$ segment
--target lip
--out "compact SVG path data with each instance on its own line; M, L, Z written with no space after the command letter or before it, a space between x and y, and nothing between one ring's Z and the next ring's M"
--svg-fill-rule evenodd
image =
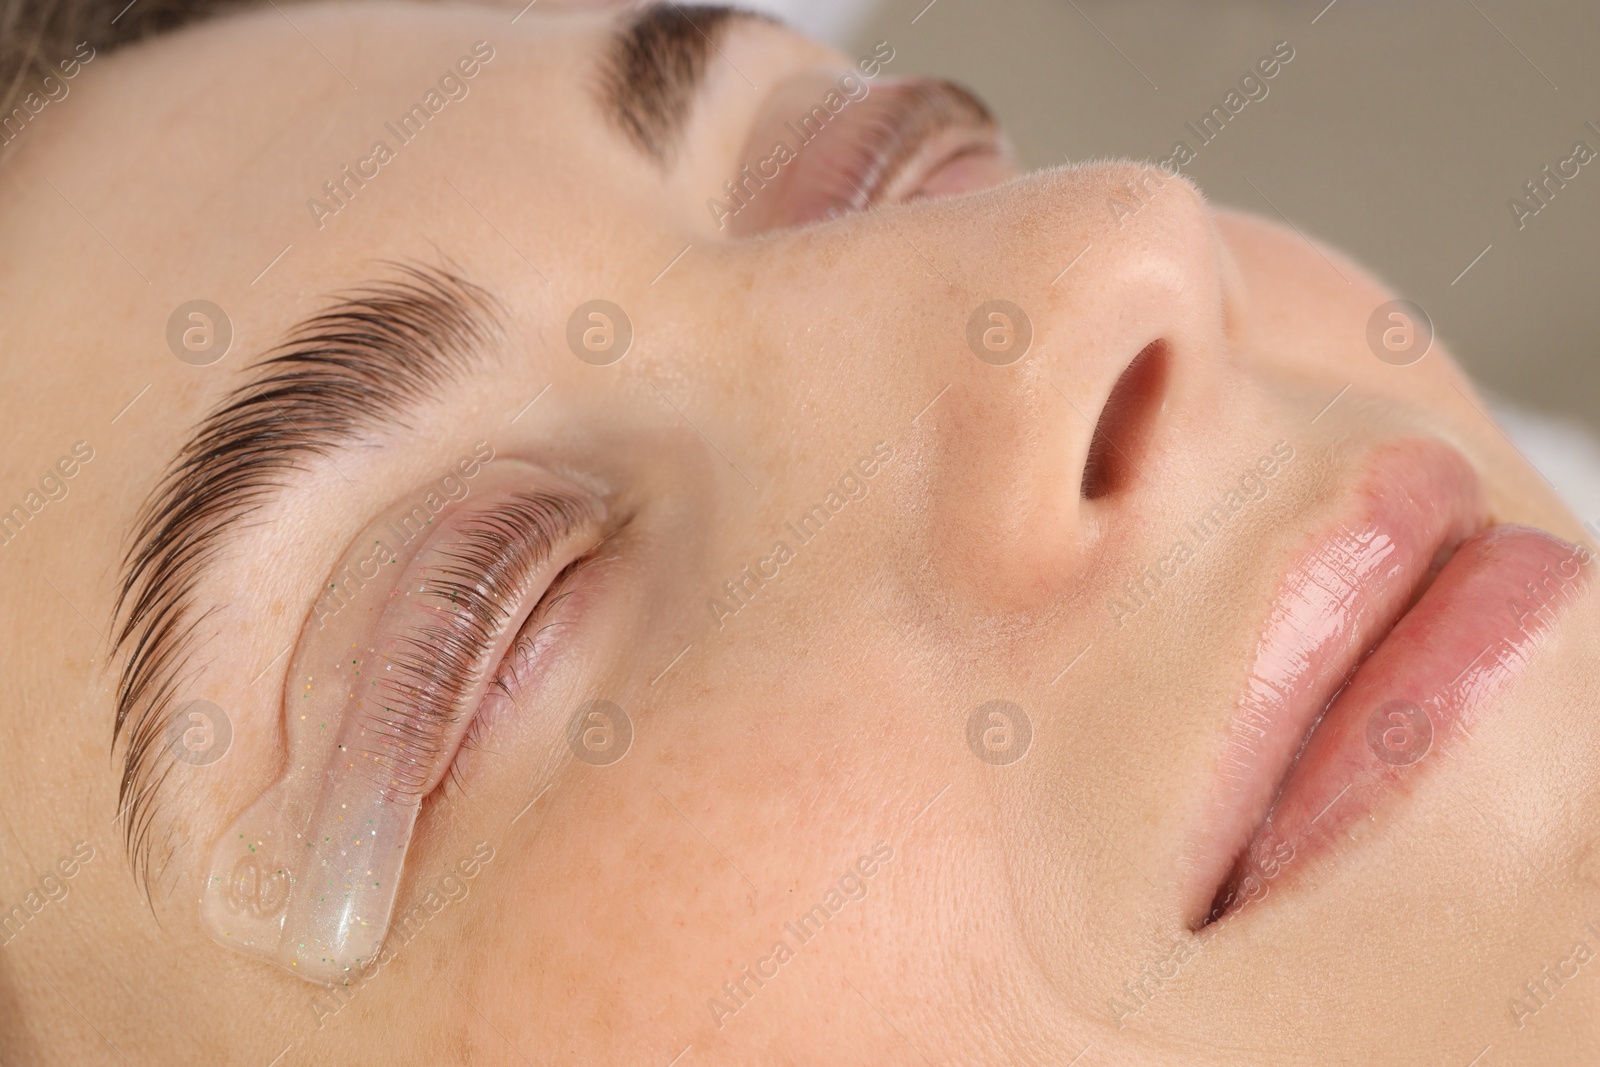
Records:
M1462 455L1438 441L1403 441L1372 454L1343 517L1321 532L1295 560L1279 584L1237 707L1224 732L1212 796L1188 852L1183 904L1194 928L1234 913L1294 877L1343 838L1356 820L1409 791L1469 729L1497 692L1523 672L1532 651L1589 579L1588 551L1528 526L1488 526L1479 479Z

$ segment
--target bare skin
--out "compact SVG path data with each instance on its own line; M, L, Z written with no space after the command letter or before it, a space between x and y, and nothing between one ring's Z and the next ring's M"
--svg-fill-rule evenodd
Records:
M85 841L90 858L0 952L0 1058L9 1063L222 1062L297 1063L1471 1063L1586 1063L1600 1044L1600 984L1587 967L1520 1021L1506 1004L1600 917L1597 598L1576 602L1491 721L1416 790L1302 879L1235 920L1194 932L1179 904L1183 845L1203 805L1268 594L1299 545L1337 511L1363 456L1407 436L1446 440L1479 471L1490 515L1581 541L1584 532L1496 429L1442 346L1405 368L1375 359L1365 326L1389 294L1354 264L1272 223L1211 208L1188 182L1109 162L1016 177L989 167L937 175L922 194L809 226L730 236L705 205L737 171L765 100L789 79L847 71L856 62L769 24L738 24L720 43L679 150L661 167L625 139L586 93L612 19L381 3L250 13L95 60L5 158L1 221L7 507L83 440L94 454L3 551L0 898L10 907ZM411 909L485 842L493 856L373 978L342 998L207 938L196 907L210 846L282 772L292 650L313 639L317 595L354 536L389 503L437 480L480 442L594 485L619 516L607 570L534 695L493 727L424 805L397 906ZM233 741L216 763L173 766L146 893L125 855L111 742L117 669L109 644L124 540L171 455L282 333L388 262L444 264L498 298L504 329L490 364L363 447L307 468L255 523L238 527L203 594L219 607L183 691L228 710ZM1179 528L1281 441L1296 458L1147 608L1120 620L1106 605ZM305 203L479 40L495 53L456 100L335 214L319 220ZM1127 366L1152 339L1165 343L1166 371L1108 493L1079 492L1099 411ZM226 309L235 335L227 357L202 368L175 359L163 334L173 308L200 296ZM603 767L573 759L564 738L574 707L599 695L627 710L635 736L626 757ZM1034 334L1026 356L1003 367L975 358L966 331L974 307L999 297L1024 308ZM572 310L599 297L625 308L635 339L620 362L596 367L565 344ZM974 758L967 719L996 698L1026 709L1032 747L1010 765ZM886 854L819 933L801 942L785 928L879 845ZM854 472L863 487L803 544L784 530ZM1111 1005L1179 943L1187 960L1133 1013ZM1107 210L1129 181L1151 190L1136 212ZM746 566L779 574L729 598ZM783 938L793 958L762 965Z

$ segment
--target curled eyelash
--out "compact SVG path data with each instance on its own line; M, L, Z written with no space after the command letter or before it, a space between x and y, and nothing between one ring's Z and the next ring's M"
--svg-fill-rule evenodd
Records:
M435 617L398 638L374 688L381 694L377 709L364 711L371 735L382 739L359 761L385 795L416 802L436 763L451 725L473 710L465 702L487 677L498 677L497 665L488 658L526 597L538 571L565 537L592 516L581 500L547 493L514 494L507 506L492 514L476 516L460 524L461 540L438 549L445 560L419 594L429 599ZM549 588L559 590L559 578Z
M982 101L965 88L949 81L927 79L886 87L877 98L863 98L860 109L862 113L848 139L833 138L831 153L817 156L817 182L839 212L860 211L879 200L933 134L960 121L988 128L997 128L992 114Z
M573 593L572 584L578 573L603 560L598 549L572 561L551 582L547 594L536 606L513 641L491 679L482 704L459 744L460 753L484 751L487 735L510 709L553 636L564 623L556 611ZM456 793L466 789L459 760L452 763L445 782Z

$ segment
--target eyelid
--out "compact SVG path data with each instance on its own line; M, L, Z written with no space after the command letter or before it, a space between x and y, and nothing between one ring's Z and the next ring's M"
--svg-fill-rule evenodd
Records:
M572 623L573 611L559 610L568 599L581 593L592 594L597 583L589 579L591 570L608 558L603 555L607 542L603 540L586 554L575 559L551 580L543 596L519 628L493 674L450 768L450 779L460 786L461 756L469 751L478 748L488 732L516 713L517 705L547 665L546 654Z
M998 125L984 104L967 89L943 79L919 78L887 86L882 95L889 99L881 111L868 110L866 122L876 136L876 144L853 144L865 169L865 180L857 183L866 203L876 203L887 193L934 135L957 128L998 138Z
M864 87L859 97L842 97L837 90L844 80L814 73L795 78L772 95L747 140L738 177L724 184L723 197L712 202L712 215L721 227L737 237L812 222L867 208L895 194L907 174L970 152L986 151L1009 164L1010 148L992 114L976 96L956 83L934 78L885 79L876 85L856 77L855 83ZM941 134L950 144L930 159L923 158ZM842 103L835 114L821 104L831 96Z
M392 636L385 675L376 684L390 699L365 712L378 744L368 771L377 773L376 787L419 800L438 783L448 728L472 710L474 691L493 678L500 660L497 647L515 636L519 603L526 600L543 564L572 532L593 518L583 500L555 493L519 490L490 511L475 513L454 525L460 539L438 546L436 562L415 592L426 613L411 629Z

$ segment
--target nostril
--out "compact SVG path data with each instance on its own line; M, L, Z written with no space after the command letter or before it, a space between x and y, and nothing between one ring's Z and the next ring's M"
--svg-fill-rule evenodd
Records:
M1146 346L1121 374L1103 408L1093 434L1081 484L1081 497L1091 500L1107 496L1125 487L1136 473L1134 463L1160 395L1166 372L1167 350L1164 342L1158 340Z

